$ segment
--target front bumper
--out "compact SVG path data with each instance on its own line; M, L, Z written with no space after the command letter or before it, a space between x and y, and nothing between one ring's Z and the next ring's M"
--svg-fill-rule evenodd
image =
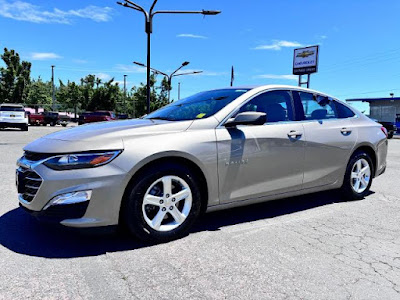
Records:
M28 174L34 172L42 179L37 191L27 190L34 196L24 199L23 192L20 188L19 195L19 202L22 207L32 215L40 219L52 222L56 222L66 226L75 227L92 227L114 225L118 224L120 205L126 187L130 179L127 173L112 162L106 165L95 168L59 171L53 170L42 164L42 161L34 162L21 158L17 163L20 169L28 170ZM63 205L56 205L48 207L44 209L51 199L62 194L80 191L92 190L91 199L82 203Z
M8 122L0 121L0 128L22 128L28 125L27 122L24 121L18 122L15 120L12 121L14 122Z
M89 201L85 201L87 202L75 203L77 204L51 206L45 210L37 211L33 211L27 208L20 203L20 205L24 210L26 212L38 219L40 221L52 223L61 223L67 219L81 219L85 214L89 205Z

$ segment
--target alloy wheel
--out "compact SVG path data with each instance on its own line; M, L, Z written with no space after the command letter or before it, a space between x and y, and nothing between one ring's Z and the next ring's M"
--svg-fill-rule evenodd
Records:
M356 193L360 194L362 193L367 189L371 179L371 169L369 164L366 159L362 158L361 158L355 162L352 169L351 174L351 184L352 188Z
M143 199L142 210L143 215L146 222L152 229L163 232L170 231L180 226L187 219L192 207L192 193L190 188L186 181L177 176L164 176L152 183L146 192Z

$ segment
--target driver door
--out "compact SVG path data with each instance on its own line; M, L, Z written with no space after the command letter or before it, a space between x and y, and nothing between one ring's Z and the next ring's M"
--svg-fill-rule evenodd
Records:
M248 125L241 125L231 128L220 127L216 129L220 203L227 203L288 192L301 189L303 178L305 145L303 125L294 121L292 95L290 91L279 90L260 93L242 106L238 112L252 111L265 112L267 116L267 122L263 125L254 126Z

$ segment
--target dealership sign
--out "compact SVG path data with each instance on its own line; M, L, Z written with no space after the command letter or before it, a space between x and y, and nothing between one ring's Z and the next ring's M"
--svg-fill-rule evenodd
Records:
M296 75L300 75L307 74L316 73L318 69L318 54L319 46L312 46L304 48L296 49L294 51L293 70L293 74Z

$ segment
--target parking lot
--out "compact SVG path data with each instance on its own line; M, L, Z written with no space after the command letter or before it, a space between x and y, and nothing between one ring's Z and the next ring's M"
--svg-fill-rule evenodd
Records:
M365 200L345 202L337 192L332 191L207 214L200 219L189 236L179 240L159 245L145 245L121 234L93 232L81 232L41 224L18 208L17 193L15 187L15 162L21 155L23 146L36 138L64 128L58 127L30 127L29 131L9 130L0 131L0 293L0 299L28 298L33 299L400 299L400 139L389 140L388 167L386 173L375 180L370 194Z

